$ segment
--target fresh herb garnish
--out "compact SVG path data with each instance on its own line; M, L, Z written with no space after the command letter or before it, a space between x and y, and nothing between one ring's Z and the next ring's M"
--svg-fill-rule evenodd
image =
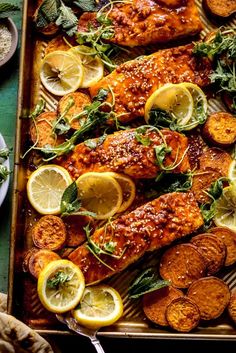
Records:
M234 102L236 98L236 39L235 30L232 29L226 34L219 30L216 34L214 38L211 42L199 43L195 44L195 47L193 51L195 55L203 57L207 57L213 61L213 66L214 70L210 77L211 82L216 85L218 91L224 91L231 94Z
M166 280L161 280L157 275L153 268L149 268L145 270L144 270L134 281L130 287L129 290L129 297L135 299L145 294L162 288L170 285L171 283L170 281Z
M35 108L27 118L31 118L34 119L44 111L46 104L46 102L42 99L41 98L37 104L36 104Z
M5 148L1 148L0 151L0 158L4 159L5 160L9 157L10 151L6 146Z
M149 199L157 198L163 194L175 192L186 192L191 188L192 184L192 173L190 172L185 174L183 173L169 173L163 172L154 180L150 180L145 182L144 195Z
M53 277L47 280L46 286L49 288L54 289L58 289L60 285L62 285L69 281L70 280L70 276L61 271L58 271Z
M17 6L13 4L9 3L1 3L0 6L0 17L4 16L5 18L7 15L7 14L13 11L16 11L21 9Z
M1 164L0 165L0 184L2 184L7 178L10 173L10 172L7 168L7 167Z
M71 96L68 100L68 102L65 109L60 116L56 119L54 123L53 122L52 132L54 132L58 135L60 135L64 134L69 131L71 127L66 118L66 116L71 107L75 104L74 100Z
M200 208L204 221L204 229L206 229L210 227L212 222L214 215L215 217L217 200L219 199L222 194L224 186L223 182L229 182L229 179L224 177L219 178L219 179L212 183L209 189L206 193L210 198L210 202L205 203L200 206Z
M147 128L142 126L141 126L137 128L136 127L135 133L135 137L137 141L141 143L141 144L145 146L149 146L151 144L151 140L148 136L144 136L147 130Z
M172 149L172 148L168 146L164 143L163 143L158 146L154 147L155 154L156 158L156 164L163 170L167 169L166 168L163 163L167 155L171 153Z
M95 1L93 0L75 0L77 1L73 1L73 4L80 8L82 10L86 12L93 12L97 11L97 6Z
M62 196L61 203L61 216L67 216L73 214L84 216L88 216L95 217L96 215L95 213L84 210L85 211L79 211L82 205L81 199L78 196L78 190L76 182L74 182L68 186L65 190Z
M73 35L77 30L78 20L71 8L67 6L61 1L60 8L59 6L58 12L58 16L55 23L57 26L61 26L63 30L67 33L68 36L73 36Z
M103 135L96 139L90 139L85 141L84 144L91 149L94 149L101 145L105 140L107 136L107 135L105 132Z

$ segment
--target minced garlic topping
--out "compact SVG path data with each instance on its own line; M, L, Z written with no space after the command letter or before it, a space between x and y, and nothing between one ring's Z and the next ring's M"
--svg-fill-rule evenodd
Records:
M11 47L12 38L11 34L8 29L4 24L0 24L0 61L4 59L4 58L7 54L9 51Z

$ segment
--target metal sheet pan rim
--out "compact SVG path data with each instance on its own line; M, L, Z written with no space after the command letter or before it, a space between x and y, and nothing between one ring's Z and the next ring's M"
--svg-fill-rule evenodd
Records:
M12 211L11 231L10 250L9 280L8 287L8 313L12 314L13 312L14 275L15 255L16 225L16 220L18 208L18 177L20 158L21 132L21 126L22 122L20 118L22 114L24 89L25 85L24 69L26 54L26 43L28 19L27 17L29 2L29 0L23 0L23 7L22 31L21 40L21 47L20 62L19 79L18 102L15 148L14 175L13 184ZM135 339L144 339L193 340L218 340L229 341L236 340L236 334L198 333L193 333L149 332L136 332L130 329L126 331L124 330L114 328L114 330L100 331L97 334L102 337L128 338ZM69 331L50 329L39 329L35 331L42 335L75 335Z

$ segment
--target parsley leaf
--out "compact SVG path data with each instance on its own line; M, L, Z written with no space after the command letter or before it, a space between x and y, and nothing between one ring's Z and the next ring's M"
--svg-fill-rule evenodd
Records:
M156 164L162 169L164 169L165 168L163 164L164 160L165 159L167 154L171 153L172 149L172 148L168 146L164 143L163 143L158 146L154 147L156 159Z
M59 271L52 277L53 278L48 279L46 285L47 287L52 289L54 288L58 289L59 287L60 286L69 281L70 279L69 275L64 273L65 272Z

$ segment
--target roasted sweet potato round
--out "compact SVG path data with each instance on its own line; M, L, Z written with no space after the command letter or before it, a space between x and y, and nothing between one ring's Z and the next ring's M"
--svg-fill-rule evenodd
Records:
M37 221L32 229L32 236L34 244L39 248L42 248L52 250L58 250L62 248L65 243L66 239L66 228L64 223L61 218L53 215L47 215L40 218L38 222Z
M223 176L228 176L228 173L230 165L232 161L232 160L231 156L227 152L220 149L221 148L214 147L213 148L209 148L205 149L199 159L199 169L203 170L207 168L211 168L215 170L218 170L222 177Z
M94 222L92 218L93 217L83 216L78 216L74 215L76 216L69 216L64 218L64 222L66 227L67 232L67 236L66 245L69 247L76 247L83 243L86 239L86 237L85 232L83 228L89 223L91 228Z
M225 112L216 112L208 117L206 122L203 127L203 136L210 142L215 145L223 147L227 147L235 143L236 139L236 118L232 114Z
M30 134L32 142L38 146L36 147L44 147L45 145L49 145L54 146L59 144L63 142L63 138L61 137L56 138L58 137L57 136L52 130L52 126L53 122L57 119L57 114L54 112L44 112L39 115L35 120L35 122L31 122L30 129Z
M54 252L50 250L44 249L40 249L36 252L35 252L30 256L29 261L29 272L37 279L40 273L44 268L47 264L53 261L61 259L60 258L60 256Z
M196 199L199 203L205 203L210 201L210 197L206 193L209 189L212 183L214 182L221 177L221 173L217 170L212 168L206 168L202 170L197 170L194 172L191 190L193 192Z
M231 294L231 295L228 307L228 312L231 318L234 322L236 325L236 290L234 290Z
M181 298L174 299L168 306L166 312L166 319L169 325L175 330L181 332L188 332L196 328L200 320L200 312L197 306L193 301L186 297L179 297Z
M228 287L224 281L216 277L210 277L202 278L192 283L188 289L187 296L194 301L197 305L200 311L201 319L206 320L216 319L221 315L228 304L230 299L230 292Z
M203 6L208 15L215 17L219 17L226 18L228 17L235 12L236 12L236 4L235 0L203 0Z
M143 310L148 319L156 324L160 325L161 326L168 326L168 323L166 319L166 310L169 303L173 301L173 300L182 296L183 296L183 292L171 286L167 286L167 287L162 288L152 292L145 294L143 297L142 306L143 304Z
M61 98L58 104L58 112L60 115L65 114L65 118L69 121L70 126L74 129L79 129L84 122L86 118L86 116L84 116L79 119L74 119L77 115L83 111L85 106L91 104L91 100L89 96L81 92L73 92L75 93L70 93ZM69 103L73 104L66 114L65 113L65 112L68 108L68 104L71 104Z
M39 249L35 247L33 247L27 251L24 255L22 265L23 272L29 272L29 260L31 256L32 255L37 252L39 251Z
M163 279L170 280L173 286L179 288L188 288L193 281L202 277L205 275L206 267L205 261L203 257L194 245L190 244L179 244L168 249L163 255L160 262L160 274Z
M206 233L204 234L200 234L196 236L191 239L191 243L195 245L204 258L206 262L207 266L207 275L212 275L216 273L223 267L226 255L226 247L222 240L218 237L212 234Z
M215 235L221 239L224 243L226 247L226 256L224 265L227 266L229 266L235 263L236 261L236 233L227 228L221 227L215 227L210 229L207 231Z
M65 36L65 34L62 35L59 35L49 41L45 50L45 56L50 53L59 50L64 51L68 51L66 50L70 49L70 45L68 45L69 42L72 46L77 44L76 43L76 42L73 38L66 36L66 41L64 40Z

